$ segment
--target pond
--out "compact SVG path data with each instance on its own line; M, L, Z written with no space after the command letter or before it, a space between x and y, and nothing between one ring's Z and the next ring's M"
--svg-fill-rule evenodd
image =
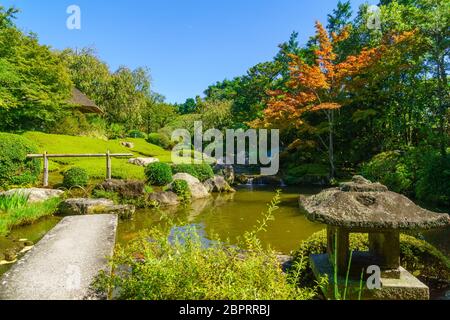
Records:
M206 238L211 238L212 235L218 235L220 239L228 239L231 243L236 242L236 238L243 235L247 231L251 231L261 217L261 213L267 209L267 205L274 197L277 187L256 185L252 186L239 186L235 194L216 195L210 199L196 201L187 207L169 208L161 209L175 217L180 218L182 223L195 224ZM272 249L284 254L288 254L297 249L301 241L306 239L316 232L322 230L326 226L316 223L310 222L300 210L298 202L299 194L312 195L320 192L321 188L305 187L281 187L282 195L280 209L275 212L275 220L270 222L267 231L257 235L264 245L270 245ZM160 213L155 210L138 210L133 220L120 222L117 235L117 243L124 245L137 236L140 231L150 228L160 223ZM450 256L450 228L443 230L437 230L415 235L428 241L446 254Z
M267 210L267 205L275 195L276 188L267 186L240 186L235 194L228 194L216 195L209 199L195 201L187 207L162 209L174 216L181 219L183 223L194 224L201 229L207 239L216 234L223 240L229 239L231 243L235 242L237 237L241 236L247 231L251 231L262 217L261 213ZM257 235L263 244L269 245L278 252L288 254L297 248L301 240L305 240L314 233L323 229L323 225L308 221L298 208L298 200L299 194L311 195L320 192L320 188L283 187L281 199L280 209L275 212L275 220L270 222L267 231ZM120 223L117 238L118 243L125 244L136 236L139 231L160 223L160 213L154 210L139 210L133 220Z

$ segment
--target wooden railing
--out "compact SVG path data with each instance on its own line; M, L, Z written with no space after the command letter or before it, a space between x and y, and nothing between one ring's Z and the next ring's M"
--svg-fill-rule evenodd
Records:
M28 154L27 157L30 158L43 158L44 162L44 169L43 186L48 188L49 182L48 184L49 170L48 159L51 158L97 158L106 157L106 179L111 179L112 175L111 158L120 157L133 157L133 154L127 153L111 153L108 151L104 154L48 154L46 151L42 154Z

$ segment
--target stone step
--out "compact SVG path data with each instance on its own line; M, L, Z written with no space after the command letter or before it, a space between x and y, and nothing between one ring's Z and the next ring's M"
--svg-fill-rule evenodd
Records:
M0 280L0 300L75 300L98 299L104 298L95 295L91 288L92 282L101 270L111 272L107 259L112 256L115 244L117 221L117 215L101 215L73 216L65 218L56 226L12 267Z

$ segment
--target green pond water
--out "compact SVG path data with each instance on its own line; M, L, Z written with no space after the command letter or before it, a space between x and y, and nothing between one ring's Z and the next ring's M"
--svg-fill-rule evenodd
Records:
M267 205L275 195L275 187L255 186L238 187L238 192L231 194L216 195L208 199L196 201L186 208L163 209L174 216L180 218L185 223L194 224L199 227L206 238L210 238L214 234L223 240L227 239L232 243L247 231L251 231L261 217L261 213L267 210ZM301 241L306 239L314 233L323 229L323 225L308 221L298 208L298 200L299 194L311 195L321 191L317 188L287 188L282 188L282 201L280 205L280 209L275 212L275 220L271 221L267 231L257 235L264 244L269 245L275 250L281 253L287 253L296 249ZM142 230L158 224L160 219L160 213L154 210L142 210L137 212L133 220L120 223L117 236L118 243L125 244L132 239Z

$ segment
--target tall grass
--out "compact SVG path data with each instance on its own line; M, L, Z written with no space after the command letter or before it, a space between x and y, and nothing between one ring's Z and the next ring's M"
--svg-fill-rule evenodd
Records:
M60 198L53 198L41 203L36 203L10 208L2 213L0 213L0 236L4 236L8 234L12 228L31 224L43 217L53 215L56 211L60 202Z
M189 226L181 228L171 223L169 228L156 227L145 233L125 248L119 247L112 262L115 272L111 275L104 274L96 281L96 287L104 293L114 290L116 299L127 300L177 300L181 299L198 300L267 300L312 299L316 294L317 289L302 289L297 286L297 280L284 273L273 250L262 248L255 235L264 230L268 221L273 220L273 215L281 198L278 192L254 230L246 233L239 246L230 245L217 238L208 241L200 236L197 227Z
M29 194L22 193L18 192L17 192L10 195L0 195L0 211L7 212L13 209L17 209L26 206L28 202L29 196Z

